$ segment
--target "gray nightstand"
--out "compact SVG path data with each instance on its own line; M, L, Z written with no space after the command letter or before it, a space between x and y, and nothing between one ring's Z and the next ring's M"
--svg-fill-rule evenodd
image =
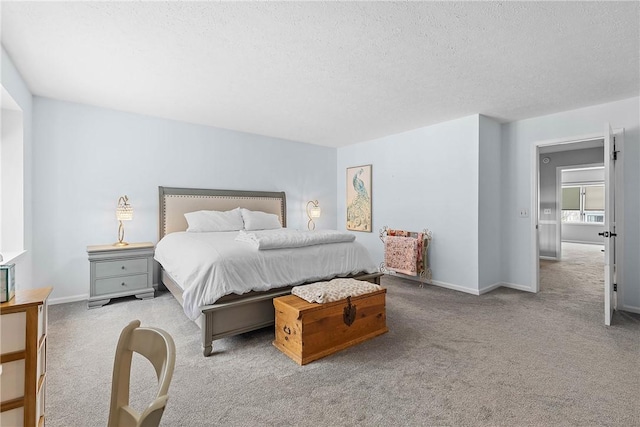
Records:
M109 302L113 298L135 295L137 298L146 299L154 297L153 278L153 265L154 243L131 243L126 246L100 245L88 246L87 251L90 264L90 296L88 302L88 308L100 307Z

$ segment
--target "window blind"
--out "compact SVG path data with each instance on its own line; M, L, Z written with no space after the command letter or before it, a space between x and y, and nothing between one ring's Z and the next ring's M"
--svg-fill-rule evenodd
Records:
M562 210L580 210L580 187L563 187L562 190Z
M596 211L600 211L604 210L604 186L585 186L585 193L584 210Z

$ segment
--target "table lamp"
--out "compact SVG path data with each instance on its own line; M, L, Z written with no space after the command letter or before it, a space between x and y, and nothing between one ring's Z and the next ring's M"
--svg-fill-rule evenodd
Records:
M119 240L113 246L126 246L129 244L124 241L124 230L123 221L132 220L133 216L133 210L131 206L128 202L128 197L125 195L119 198L116 211L116 217L119 222L118 235Z
M309 219L308 224L308 230L315 230L315 222L312 220L315 218L319 218L321 215L321 208L320 208L317 200L308 202L306 207L307 215Z

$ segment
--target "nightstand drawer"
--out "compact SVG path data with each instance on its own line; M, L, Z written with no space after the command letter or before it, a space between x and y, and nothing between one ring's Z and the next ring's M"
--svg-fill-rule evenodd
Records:
M121 275L130 275L140 273L147 273L148 263L148 258L139 258L137 259L122 260L112 261L96 262L95 271L96 278L111 277Z
M103 295L120 292L146 288L148 285L148 274L138 274L129 276L117 277L102 279L97 279L95 282L95 295Z

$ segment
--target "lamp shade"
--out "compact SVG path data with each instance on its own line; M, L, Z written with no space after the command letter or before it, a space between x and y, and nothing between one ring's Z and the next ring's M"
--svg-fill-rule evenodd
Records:
M318 206L314 206L309 208L309 216L312 218L319 218L321 215L321 208Z
M128 198L126 195L119 198L118 205L117 204L116 214L117 220L122 221L133 220L133 211L132 207L128 202Z
M133 216L133 209L129 206L125 207L118 207L116 211L116 213L117 219L121 221L126 220L132 220Z

